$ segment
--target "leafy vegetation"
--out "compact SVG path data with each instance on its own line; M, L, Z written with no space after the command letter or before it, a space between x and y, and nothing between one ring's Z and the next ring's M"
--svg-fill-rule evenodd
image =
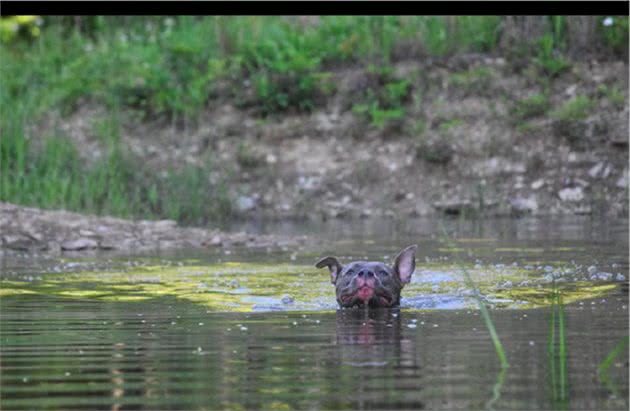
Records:
M491 70L485 67L477 67L466 71L454 73L450 78L451 85L455 90L459 91L464 95L479 95L486 96L490 94L492 90L492 86L493 74Z
M516 102L511 111L512 117L517 121L521 121L540 116L546 114L550 107L550 104L548 95L539 93L520 100Z
M562 72L570 67L570 62L563 57L558 51L552 34L545 34L539 41L539 52L534 61L541 73L551 78L555 78Z
M335 90L333 68L366 66L369 80L353 110L379 129L404 124L412 92L419 96L414 80L394 75L391 61L406 58L407 50L424 55L440 56L460 52L490 52L498 49L501 24L505 22L502 17L464 16L451 17L415 16L352 17L348 16L303 17L190 17L118 17L88 16L60 17L14 16L0 18L0 120L1 200L44 207L64 207L68 209L125 216L167 217L189 222L220 218L231 210L226 187L208 178L214 169L209 157L203 165L169 169L161 176L125 151L117 121L101 123L96 133L108 150L97 161L86 163L61 129L42 136L37 127L45 114L57 118L68 115L87 102L106 109L112 117L119 111L140 120L165 119L177 125L193 122L214 102L229 99L266 117L285 112L308 112L324 105ZM561 52L567 43L567 18L552 18L547 34L541 38L534 64L543 75L550 78L560 75L570 64ZM602 17L597 34L604 47L619 53L627 45L628 17L613 17L611 25ZM492 73L482 67L453 75L452 83L470 93L485 93L492 82ZM540 110L538 102L532 101L530 107L522 108L525 117ZM620 100L619 93L606 93L616 105ZM571 117L575 107L557 115ZM421 134L424 124L421 119L415 126Z
M548 346L549 380L551 401L555 408L564 409L568 409L569 393L569 387L567 373L567 348L564 306L562 293L556 287L554 282L551 293L550 304L550 331L548 337Z
M590 110L594 107L595 102L588 97L582 95L574 98L568 101L562 106L551 113L553 120L553 129L555 134L565 138L573 144L582 145L586 143L586 129L583 124L583 120L587 118Z
M581 120L587 117L591 108L593 107L594 103L591 99L586 96L578 96L566 102L561 108L555 110L551 115L558 120L565 121L576 121Z
M373 65L368 68L369 84L363 95L363 102L354 105L353 110L356 114L367 116L373 126L382 129L390 122L403 119L405 115L405 110L403 106L409 96L411 84L409 80L397 78L394 74L392 68L387 66L383 67L377 67Z
M605 46L609 49L618 54L623 56L624 54L627 60L628 54L628 39L629 21L627 16L616 16L614 17L611 16L607 17L600 17L598 27Z
M597 90L599 95L607 99L614 107L618 109L622 109L625 105L625 98L623 94L619 88L615 86L600 85Z

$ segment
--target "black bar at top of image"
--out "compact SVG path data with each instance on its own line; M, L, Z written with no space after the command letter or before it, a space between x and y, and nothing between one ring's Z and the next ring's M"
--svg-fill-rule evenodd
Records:
M407 1L273 1L92 1L26 1L4 0L1 5L0 11L2 15L152 15L175 14L240 15L413 15L628 15L629 1L576 1L558 0L536 1Z

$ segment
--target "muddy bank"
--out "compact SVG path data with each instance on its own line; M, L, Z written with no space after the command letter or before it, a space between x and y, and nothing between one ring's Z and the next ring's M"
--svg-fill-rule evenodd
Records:
M97 250L131 251L136 252L165 249L230 247L239 246L257 248L275 248L303 242L304 238L284 238L266 235L251 235L243 232L235 233L227 233L210 229L179 227L173 220L149 221L144 220L134 221L109 217L89 216L61 210L42 210L0 202L0 224L1 248L20 251L37 251L55 254L66 252Z
M535 72L514 69L505 59L496 56L472 55L440 63L412 59L393 63L393 79L408 79L408 92L400 107L405 115L378 127L370 117L357 112L368 89L380 90L371 73L362 68L341 68L330 70L337 91L309 114L289 112L263 116L255 104L236 103L234 96L220 95L196 121L180 124L158 119L140 122L132 116L122 119L121 140L127 150L159 174L170 166L201 165L210 157L213 167L209 180L225 182L234 209L241 217L322 218L387 216L401 218L435 214L534 215L587 214L622 216L628 213L628 104L627 63L615 61L576 62L546 86ZM50 117L32 133L36 136L47 135L56 123L74 141L86 163L102 158L107 151L94 129L94 122L107 114L104 108L85 102L72 116L61 118ZM245 103L252 86L245 81L242 86ZM573 112L581 102L585 108Z

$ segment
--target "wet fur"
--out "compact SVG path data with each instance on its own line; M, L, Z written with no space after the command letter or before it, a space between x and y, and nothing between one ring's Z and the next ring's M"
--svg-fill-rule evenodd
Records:
M331 274L331 282L335 285L337 300L340 307L347 308L355 306L372 308L391 307L397 307L400 303L400 294L405 284L409 282L415 268L415 252L418 246L412 245L401 251L394 260L391 267L381 262L367 261L353 261L343 266L336 257L328 256L317 262L316 267L320 268L327 267Z

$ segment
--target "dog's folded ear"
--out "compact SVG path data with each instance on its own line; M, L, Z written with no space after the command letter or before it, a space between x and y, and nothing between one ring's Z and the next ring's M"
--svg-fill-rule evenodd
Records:
M399 253L395 259L393 268L396 273L403 284L409 283L412 275L415 270L415 253L417 249L417 245L411 245L406 248Z
M331 277L331 283L335 284L338 274L342 271L342 266L339 262L336 257L328 256L318 261L315 266L318 268L328 267L330 271Z

